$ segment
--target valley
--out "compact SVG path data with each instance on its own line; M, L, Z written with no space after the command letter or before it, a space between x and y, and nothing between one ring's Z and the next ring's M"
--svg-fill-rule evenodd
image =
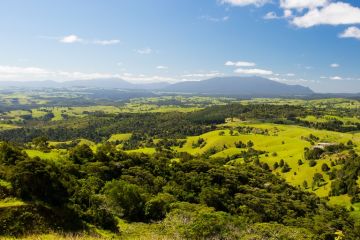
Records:
M24 227L16 225L12 228L1 230L3 234L17 235L26 233L31 240L33 231L38 233L52 231L46 238L58 238L54 225L68 232L70 227L60 221L51 226L46 223L46 219L59 216L58 209L65 209L75 221L79 229L86 229L85 239L91 236L105 238L116 236L126 239L138 239L143 234L152 239L172 239L177 235L194 238L209 237L202 229L199 233L197 221L220 220L221 232L208 232L217 236L230 235L237 238L245 234L245 229L253 229L255 236L262 236L264 229L280 228L279 233L288 236L288 231L293 231L295 236L310 240L312 234L327 236L351 236L354 232L348 224L338 222L337 213L328 223L318 222L314 226L327 224L324 231L302 223L307 219L321 218L335 211L341 211L356 225L360 220L360 183L358 179L360 143L360 120L358 100L333 98L321 99L275 99L263 98L245 99L180 95L133 98L123 101L111 101L81 96L63 97L64 106L53 106L49 100L17 93L17 101L8 102L2 107L10 109L1 112L2 126L0 130L1 146L1 192L0 211L7 212L0 220L13 224L20 220L11 219L11 215L19 211L32 215ZM180 219L189 213L195 232L190 231ZM240 216L247 219L245 225L238 225L235 232L227 232ZM33 167L36 172L44 167L50 175L33 175L25 172ZM43 180L52 182L46 189L31 186L40 180L43 185ZM123 198L113 193L125 191L124 195L135 199ZM275 212L267 213L270 203ZM106 213L94 209L105 207ZM71 105L73 98L77 98L76 105ZM324 206L326 210L313 210ZM38 105L28 105L29 101ZM80 232L76 237L83 238Z

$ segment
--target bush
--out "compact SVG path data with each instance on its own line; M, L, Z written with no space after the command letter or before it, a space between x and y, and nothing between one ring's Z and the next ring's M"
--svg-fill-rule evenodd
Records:
M131 221L139 221L144 220L144 208L146 200L145 195L142 188L134 184L131 184L125 181L121 180L112 180L114 181L107 182L102 191L111 210L116 216L123 217Z
M163 219L170 208L170 204L176 201L175 197L170 194L166 193L161 193L149 200L145 205L145 213L146 217L152 220L159 220Z
M311 160L310 162L309 160L309 166L312 167L316 166L317 162L315 160Z

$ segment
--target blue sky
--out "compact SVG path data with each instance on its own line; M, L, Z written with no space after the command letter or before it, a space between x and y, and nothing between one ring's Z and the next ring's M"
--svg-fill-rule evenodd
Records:
M77 79L112 78L120 78L134 82L145 82L198 80L219 76L239 76L258 75L289 84L301 84L319 92L360 92L360 1L301 0L75 0L50 1L46 0L1 0L0 8L0 81L15 81L48 80L65 81Z

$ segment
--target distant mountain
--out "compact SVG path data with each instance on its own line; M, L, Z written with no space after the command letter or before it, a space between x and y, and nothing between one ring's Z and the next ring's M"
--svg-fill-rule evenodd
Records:
M160 89L168 86L170 84L166 82L138 84L131 83L127 81L121 79L117 79L103 79L81 80L77 80L62 82L58 82L49 80L45 81L25 81L21 82L19 81L14 81L0 82L0 88L31 88L35 89L40 88L86 88L109 89L126 89L145 90L149 90Z
M289 85L270 80L265 78L257 77L224 77L222 78L215 78L199 81L190 81L171 84L165 82L142 84L136 84L120 79L104 79L82 80L76 80L64 82L48 81L4 82L0 82L0 88L9 88L13 87L20 88L30 88L34 89L45 88L86 88L110 90L120 89L125 90L143 90L150 91L155 90L168 93L180 93L201 94L231 96L254 97L269 97L304 96L315 94L310 88L298 85Z
M298 85L288 85L260 77L221 77L198 81L191 81L176 83L166 87L161 91L181 93L204 94L215 95L238 96L261 96L266 97L283 96L281 97L290 96L299 96L310 95L314 93L310 88Z

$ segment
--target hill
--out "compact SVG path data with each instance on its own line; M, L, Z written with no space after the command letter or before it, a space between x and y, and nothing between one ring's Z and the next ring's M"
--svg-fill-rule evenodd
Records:
M191 81L176 83L168 86L163 89L169 92L176 92L187 93L216 95L247 96L255 97L256 96L266 97L281 96L306 96L315 93L310 88L298 85L288 85L260 77L225 77L221 78L219 77L201 81Z

